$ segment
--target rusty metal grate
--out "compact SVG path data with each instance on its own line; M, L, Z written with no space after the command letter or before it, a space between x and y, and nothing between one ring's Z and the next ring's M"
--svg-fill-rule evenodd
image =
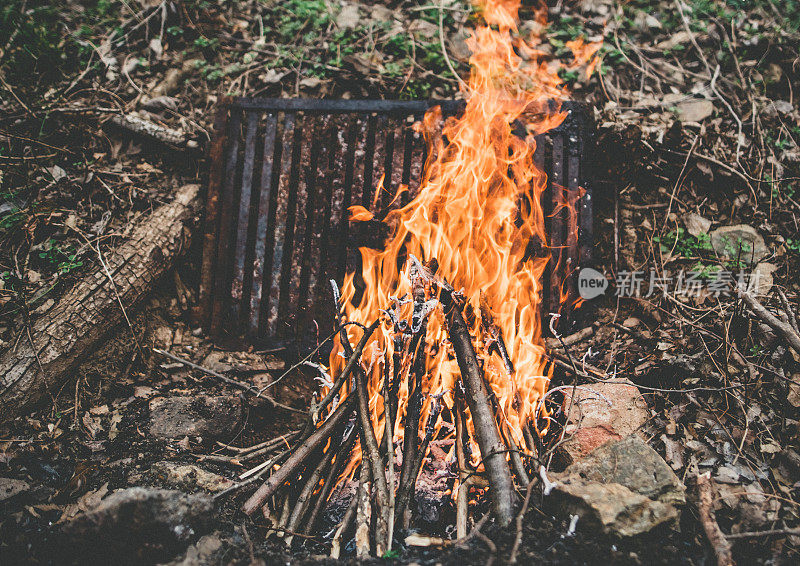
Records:
M311 99L238 99L226 99L215 118L215 136L211 146L200 293L200 316L213 336L246 337L249 342L276 345L296 343L301 349L314 343L332 327L334 310L329 278L341 282L347 270L359 269L358 245L370 245L369 236L350 230L346 208L361 203L381 219L401 183L410 187L399 207L418 192L426 155L424 139L410 127L433 105L441 105L444 116L459 113L463 103L452 101L319 100ZM547 270L552 285L544 306L554 308L560 289L575 293L575 277L563 275L591 257L592 203L586 172L587 120L580 105L568 104L569 116L561 126L537 140L536 161L545 169L551 182L543 200L556 268ZM572 214L556 203L562 198L575 203L580 186L587 191ZM383 190L376 195L374 189L383 176Z

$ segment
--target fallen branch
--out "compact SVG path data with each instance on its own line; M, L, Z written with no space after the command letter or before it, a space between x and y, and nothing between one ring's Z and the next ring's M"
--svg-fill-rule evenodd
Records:
M714 515L713 508L714 495L711 477L709 472L697 475L698 503L698 509L701 523L708 539L716 555L718 566L733 566L734 562L732 556L731 548L730 544L721 530Z
M800 334L797 333L789 322L784 322L771 313L747 291L737 287L737 293L739 297L743 299L753 313L766 324L785 339L794 350L800 353Z

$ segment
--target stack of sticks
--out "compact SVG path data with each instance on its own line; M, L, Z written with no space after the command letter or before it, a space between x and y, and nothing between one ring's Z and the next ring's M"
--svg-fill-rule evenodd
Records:
M470 489L488 491L491 513L501 526L508 526L513 519L518 492L531 487L522 456L537 451L528 425L523 428L527 452L518 447L499 412L497 400L487 383L464 316L471 311L461 295L437 276L435 259L424 266L413 257L409 259L413 306L411 321L398 318L397 305L368 326L344 321L339 315L341 348L347 362L322 399L312 404L305 427L270 446L273 455L259 467L259 474L271 474L242 506L248 516L261 510L290 545L293 536L307 537L315 534L336 486L351 460L358 441L362 458L353 476L359 483L333 536L331 555L339 556L343 541L353 533L357 556L382 555L392 549L396 531L410 528L418 479L441 417L455 428L455 460L450 468L453 483L458 483L456 503L456 532L458 540L467 537ZM426 361L426 340L428 317L434 308L442 307L449 339L461 376L452 393L452 408L447 408L440 398L445 392L431 398L427 419L422 418ZM378 438L372 425L365 367L362 363L364 348L383 320L394 326L392 359L384 360L383 397L383 435ZM515 372L501 334L486 305L481 305L481 322L484 333L503 358L508 373ZM400 464L396 463L393 433L398 413L398 394L403 378L407 384L408 397L403 423L404 437ZM479 466L471 467L472 458L465 409L471 414L475 440L480 450ZM354 324L364 331L354 348L345 329Z

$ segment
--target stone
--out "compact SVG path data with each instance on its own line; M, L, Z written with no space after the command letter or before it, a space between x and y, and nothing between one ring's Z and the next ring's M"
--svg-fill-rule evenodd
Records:
M213 564L219 564L224 562L218 555L223 546L223 541L217 532L203 536L194 545L190 546L182 557L166 564L163 566L210 566Z
M690 99L677 105L676 109L678 117L682 122L700 122L713 114L714 106L710 100L704 99Z
M76 562L131 564L156 563L171 559L208 530L214 517L214 507L212 498L204 494L187 495L178 491L138 487L134 487L115 492L104 500L96 507L62 525L58 534L60 544L54 546L58 548L60 563L64 558Z
M573 403L572 398L573 388L565 389L564 411L570 410L566 430L567 437L559 449L560 460L567 465L579 460L607 442L621 439L637 431L651 417L646 402L636 386L626 379L616 379L601 383L580 386L576 389Z
M199 395L191 397L158 397L151 399L149 404L150 412L150 433L157 438L168 439L179 439L187 436L192 437L230 438L237 432L243 417L244 406L241 397L232 395L224 396L213 396Z
M716 253L723 258L730 260L739 260L747 264L758 263L770 253L762 236L752 227L748 225L740 224L741 225L724 226L713 230L710 234L711 244Z
M10 500L21 493L27 492L30 488L30 486L26 481L10 478L0 478L0 503Z
M761 296L766 296L774 284L774 278L773 273L778 269L777 265L766 262L760 262L755 267L752 272L750 280L748 284L748 288L754 295Z
M683 218L684 223L690 235L697 237L703 234L707 234L712 224L712 221L696 213L687 213Z
M631 537L648 532L659 525L676 522L679 516L676 508L670 504L656 501L637 493L618 483L600 483L582 479L577 473L557 482L554 490L545 501L563 515L575 515L579 517L577 529L592 530L600 529L608 534L624 537Z
M192 464L187 465L164 461L155 463L152 467L149 474L152 479L160 481L171 487L187 491L195 491L199 488L211 492L217 492L229 488L235 483L231 480L215 473L211 472Z
M685 489L680 480L659 454L637 435L631 435L618 441L608 442L581 460L572 464L562 474L552 474L556 479L576 476L583 480L608 484L613 483L620 484L635 493L654 500L673 505L681 506L685 504Z

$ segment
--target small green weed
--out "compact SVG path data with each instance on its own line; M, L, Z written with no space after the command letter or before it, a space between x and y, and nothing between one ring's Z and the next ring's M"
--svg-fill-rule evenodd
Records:
M653 241L660 244L662 252L672 252L681 257L696 257L700 256L705 252L710 252L713 248L708 234L701 234L696 237L685 231L685 229L679 227L676 231L669 232L665 236L661 237L657 236L653 237Z

